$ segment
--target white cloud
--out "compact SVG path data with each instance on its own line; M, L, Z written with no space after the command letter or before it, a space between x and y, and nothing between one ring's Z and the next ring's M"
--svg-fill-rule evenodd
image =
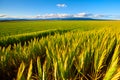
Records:
M86 13L83 12L83 13L74 14L73 16L75 17L86 18L106 18L110 17L111 19L111 16L109 15L98 14L94 14Z
M35 16L35 18L43 18L41 19L50 18L63 18L70 17L70 15L68 14L61 13L63 14L51 14L39 15Z
M7 17L7 15L5 14L0 14L1 19L2 18Z
M7 18L16 18L20 19L29 18L27 19L31 18L35 18L32 16L13 16L4 14L0 14L0 18L4 18L2 19Z
M109 19L115 19L119 18L120 20L120 16L118 15L110 15L96 14L91 14L83 12L81 13L73 14L59 13L54 14L56 13L45 14L41 15L27 16L13 16L4 14L0 14L0 18L12 18L25 19L43 19L56 18L89 18L102 19L108 18Z
M56 4L57 7L62 7L60 8L67 7L67 5L65 4Z
M16 16L6 15L0 14L0 18L13 18L24 19L24 18L28 19L32 19L37 18L41 19L54 18L64 18L72 16L71 15L63 13L59 13L55 14L51 13L49 14L40 15L30 16Z
M95 18L107 17L107 15L97 14L93 15L94 19Z
M77 14L72 15L75 17L91 17L92 15L93 14L83 13L79 13Z

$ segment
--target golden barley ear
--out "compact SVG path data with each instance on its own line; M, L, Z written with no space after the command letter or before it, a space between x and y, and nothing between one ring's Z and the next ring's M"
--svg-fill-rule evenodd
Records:
M17 79L15 80L21 80L21 79L23 75L24 69L25 71L25 65L23 61L20 65L19 70L18 68Z
M28 68L27 80L30 80L32 73L32 59L30 62L29 70Z

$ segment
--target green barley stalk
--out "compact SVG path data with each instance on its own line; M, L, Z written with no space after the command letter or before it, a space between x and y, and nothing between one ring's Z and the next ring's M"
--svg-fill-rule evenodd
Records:
M37 68L38 72L39 80L42 80L42 70L41 66L40 57L37 57Z

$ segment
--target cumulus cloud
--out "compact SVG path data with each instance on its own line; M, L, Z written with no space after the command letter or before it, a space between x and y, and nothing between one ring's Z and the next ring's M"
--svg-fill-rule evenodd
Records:
M38 15L34 17L36 18L44 18L42 19L49 18L94 18L92 17L96 18L99 17L103 17L103 16L91 14L85 13L71 14L64 14L66 13L59 14L61 13L56 14L53 13L51 14Z
M92 14L84 13L77 13L79 14L75 14L72 16L77 17L92 17Z
M1 19L2 18L7 17L7 15L5 14L0 14Z
M99 18L110 17L109 15L97 14L84 13L80 13L72 15L75 17L88 18Z
M35 18L32 16L15 16L3 14L0 14L0 18L4 18L2 19L7 18L16 18L20 19L29 18Z
M35 16L35 18L43 18L41 19L50 18L86 18L91 17L91 18L95 16L92 14L85 13L71 14L60 13L56 14L52 13L53 14L49 14L39 15ZM96 15L96 17L97 17L97 16Z
M67 7L67 5L65 4L56 4L57 7L62 7L60 8Z
M41 15L27 16L13 16L2 14L0 14L0 18L12 18L25 19L43 19L56 18L89 18L102 19L109 18L107 19L113 18L111 19L116 18L114 19L119 18L120 18L120 16L116 15L118 16L114 15L109 15L97 14L93 14L82 12L83 13L71 14L62 13L58 13L54 14L56 13L45 14Z
M98 18L105 17L106 17L106 15L96 14L92 16Z
M41 15L37 15L36 18L43 18L41 19L50 18L63 18L70 17L70 15L68 14L61 13L63 14L49 14Z

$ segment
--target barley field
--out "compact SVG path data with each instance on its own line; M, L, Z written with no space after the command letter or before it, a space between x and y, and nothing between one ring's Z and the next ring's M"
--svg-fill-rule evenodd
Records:
M120 78L120 21L64 21L60 20L62 21L18 21L0 22L0 78L4 80L119 80Z

